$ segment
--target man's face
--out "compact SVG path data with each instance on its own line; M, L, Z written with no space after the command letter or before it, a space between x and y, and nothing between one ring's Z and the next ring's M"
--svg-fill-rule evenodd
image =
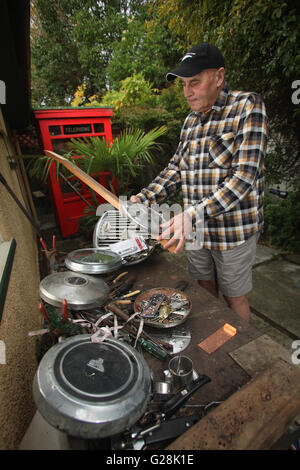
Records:
M211 108L215 102L221 90L221 86L224 79L224 68L217 69L206 69L196 76L189 78L181 78L185 98L193 111L204 112Z

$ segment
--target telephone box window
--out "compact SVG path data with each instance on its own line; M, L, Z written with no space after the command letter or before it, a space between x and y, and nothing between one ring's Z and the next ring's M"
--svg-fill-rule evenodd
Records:
M62 155L70 151L70 145L69 147L70 141L70 139L69 138L63 139L59 138L61 139L52 139L52 147L53 151L57 153Z
M95 123L94 126L94 132L97 133L104 133L104 123Z

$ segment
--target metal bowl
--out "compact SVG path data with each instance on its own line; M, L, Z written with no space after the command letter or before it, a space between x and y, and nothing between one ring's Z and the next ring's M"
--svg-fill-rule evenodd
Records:
M67 268L73 271L82 273L87 274L104 274L112 272L118 270L122 265L122 258L116 253L112 251L107 250L103 250L96 248L86 248L84 249L75 250L68 254L65 260L65 264Z
M139 295L136 299L134 306L134 312L141 312L141 302L149 300L153 295L159 294L163 294L168 297L170 297L174 294L179 294L182 298L188 302L188 306L186 309L186 313L173 321L170 320L173 320L170 315L170 319L168 322L162 323L157 321L159 320L152 318L147 319L144 315L143 319L145 324L155 328L172 328L181 324L186 321L187 318L191 311L192 305L190 299L181 291L176 290L172 288L166 287L161 287L148 290Z

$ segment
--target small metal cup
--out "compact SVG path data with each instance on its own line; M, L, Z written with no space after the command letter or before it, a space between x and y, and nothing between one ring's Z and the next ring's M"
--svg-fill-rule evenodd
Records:
M170 361L168 366L169 370L172 375L175 388L182 388L182 387L190 384L193 380L193 363L191 359L185 356L174 356Z
M166 382L159 381L154 383L154 391L155 393L164 395L166 394L170 394L171 388L171 384Z

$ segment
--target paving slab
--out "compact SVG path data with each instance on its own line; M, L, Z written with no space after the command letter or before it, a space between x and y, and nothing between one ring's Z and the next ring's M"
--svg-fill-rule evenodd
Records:
M265 262L271 261L274 257L275 255L279 253L279 252L272 248L268 247L264 245L258 244L257 247L255 260L254 265L254 267Z
M296 253L292 254L289 254L285 256L285 258L286 260L295 264L296 264L300 265L300 254Z
M278 328L270 326L266 331L265 334L266 334L274 341L279 344L283 347L288 351L290 355L293 353L293 345L295 340L290 337L282 332Z
M292 356L292 349L289 351L276 342L269 335L265 334L259 337L229 353L230 356L252 377L263 370L274 361L280 358L293 365ZM300 369L300 364L294 366Z
M269 263L261 264L257 266L253 269L253 290L247 296L251 307L262 314L265 318L270 320L273 325L276 324L291 334L300 337L300 266L289 262L285 260L276 260Z

